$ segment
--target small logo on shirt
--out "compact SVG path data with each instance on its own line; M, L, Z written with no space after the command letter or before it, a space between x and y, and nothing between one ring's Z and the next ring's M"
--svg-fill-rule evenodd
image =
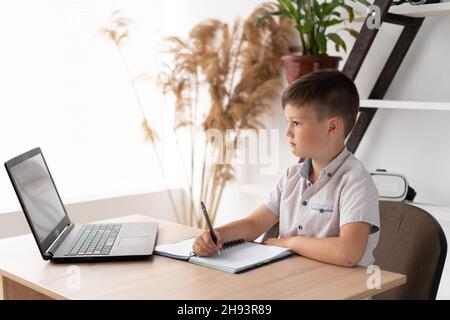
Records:
M311 208L313 211L317 211L320 213L332 213L334 208L334 206L333 205L329 205L321 203L311 203Z

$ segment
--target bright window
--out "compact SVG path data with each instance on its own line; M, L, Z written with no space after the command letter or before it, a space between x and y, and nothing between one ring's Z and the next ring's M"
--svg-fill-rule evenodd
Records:
M69 202L159 190L163 189L165 184L150 144L145 142L141 126L142 118L124 66L116 49L111 42L96 35L97 29L107 21L115 3L110 1L63 0L1 0L0 8L0 159L2 163L12 157L37 146L42 148L63 201ZM123 50L134 76L145 71L154 77L161 32L160 28L164 25L161 5L158 1L138 2L127 5L125 14L134 20L133 29ZM138 89L151 125L162 124L161 117L168 117L168 113L154 112L165 102L151 80L140 85ZM17 210L19 206L4 168L0 173L0 212ZM180 173L169 169L176 167L177 154L172 148L160 146L160 154L169 176L168 182L171 187L178 187Z

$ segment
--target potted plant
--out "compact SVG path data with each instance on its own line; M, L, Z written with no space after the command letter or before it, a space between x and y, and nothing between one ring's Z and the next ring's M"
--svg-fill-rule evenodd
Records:
M272 11L258 18L257 24L261 23L265 20L272 16L284 16L293 20L295 28L299 35L300 39L302 54L291 54L283 56L282 60L286 71L286 76L289 83L309 72L320 69L332 68L337 69L339 61L341 57L327 55L327 45L329 41L333 42L337 51L343 50L346 51L346 45L344 41L338 33L334 31L329 31L329 27L340 24L347 20L351 23L354 19L354 11L352 6L348 5L348 2L358 2L368 6L371 4L366 0L324 0L322 3L317 0L277 0L278 6L278 10ZM338 31L346 31L356 38L359 34L356 30L346 27ZM348 18L341 17L342 12L347 12Z

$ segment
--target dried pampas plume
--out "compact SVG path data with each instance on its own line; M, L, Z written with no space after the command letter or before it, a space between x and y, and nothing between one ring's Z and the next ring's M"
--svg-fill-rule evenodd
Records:
M178 37L168 37L165 42L165 52L169 57L158 77L158 82L164 93L173 95L175 102L175 130L188 127L191 131L215 129L220 131L225 138L227 129L239 130L264 128L260 117L270 110L273 100L279 96L282 84L281 74L281 57L289 52L289 40L293 31L292 21L282 16L269 18L257 26L256 19L266 13L279 9L277 4L266 3L257 7L245 21L236 20L231 27L218 20L206 20L196 25L189 34L188 39L184 40ZM227 182L233 179L233 168L230 164L214 163L207 169L205 160L201 164L200 199L191 203L205 200L214 221L223 191ZM198 101L200 88L207 90L210 98L210 107L205 118L199 119ZM189 213L189 223L201 226L203 221L191 205ZM192 139L191 174L190 196L193 197L194 163L195 143ZM206 141L205 151L220 157L222 152ZM236 146L239 134L224 141L224 145Z

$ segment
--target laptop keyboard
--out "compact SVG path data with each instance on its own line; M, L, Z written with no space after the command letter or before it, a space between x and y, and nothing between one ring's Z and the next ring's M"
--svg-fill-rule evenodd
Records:
M120 224L88 224L82 226L81 230L79 231L75 240L65 253L65 256L75 256L98 255L109 255L110 252L120 230L121 226Z

